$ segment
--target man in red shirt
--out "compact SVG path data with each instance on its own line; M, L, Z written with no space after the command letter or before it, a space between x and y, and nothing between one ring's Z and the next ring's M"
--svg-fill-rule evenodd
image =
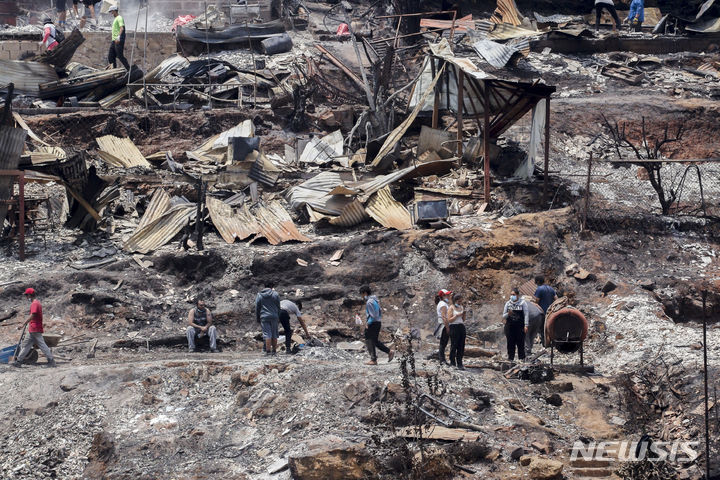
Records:
M37 345L46 357L48 361L46 366L51 367L56 366L51 350L46 344L43 338L43 324L42 305L36 298L36 291L32 288L27 288L24 294L31 302L30 310L30 314L22 329L29 323L28 333L23 342L20 353L12 364L17 367L20 367L24 359L29 353L33 345Z

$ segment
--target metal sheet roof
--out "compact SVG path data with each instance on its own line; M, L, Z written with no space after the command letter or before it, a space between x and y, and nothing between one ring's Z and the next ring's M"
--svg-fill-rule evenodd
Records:
M212 222L218 230L223 239L228 243L234 243L235 239L242 240L261 231L256 220L249 211L246 205L243 204L240 208L234 209L226 203L218 199L207 196L206 202Z
M412 220L409 211L401 204L393 198L388 187L386 186L374 194L367 203L366 208L367 213L376 221L385 227L403 230L412 228Z
M305 241L310 241L310 239L298 231L287 211L276 201L267 206L259 206L255 212L260 231L257 237L264 237L273 245L277 245L292 240L304 242Z
M99 146L98 155L105 161L111 165L124 168L127 168L140 166L149 168L152 167L132 141L128 138L121 138L111 135L108 135L95 139Z
M158 218L170 208L170 196L164 189L156 189L151 200L138 225L135 231L137 232Z
M491 21L495 23L502 24L520 25L522 16L519 12L516 5L515 0L497 0L497 5L496 9L491 17Z
M514 54L518 52L517 48L511 45L497 43L490 40L482 39L477 41L473 45L473 47L477 53L485 59L492 67L500 68L504 67L509 61Z
M46 64L37 62L8 60L0 60L0 90L4 90L9 83L13 83L15 88L14 93L19 94L38 96L40 92L40 85L45 83L57 81L58 77L53 66Z
M132 252L147 253L158 248L167 243L187 224L188 220L195 218L196 214L196 205L191 203L186 203L173 207L158 218L133 234L124 245L125 250Z
M362 204L359 200L354 200L343 208L340 216L330 219L330 224L347 227L351 227L361 223L367 220L369 216Z

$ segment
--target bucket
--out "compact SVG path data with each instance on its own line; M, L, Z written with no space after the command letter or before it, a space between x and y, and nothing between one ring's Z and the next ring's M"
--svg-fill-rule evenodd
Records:
M271 55L288 52L292 49L293 45L291 37L286 33L281 34L281 35L270 37L260 42L261 43L262 51L267 55Z
M9 363L10 358L13 356L19 344L18 344L3 348L0 352L0 363L6 364Z

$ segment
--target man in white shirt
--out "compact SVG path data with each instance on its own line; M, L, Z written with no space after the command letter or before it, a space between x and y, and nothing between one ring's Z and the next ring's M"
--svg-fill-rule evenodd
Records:
M595 0L596 20L595 27L595 31L598 32L601 17L602 9L607 9L610 14L613 18L614 22L613 31L617 31L620 26L620 20L614 6L613 0Z

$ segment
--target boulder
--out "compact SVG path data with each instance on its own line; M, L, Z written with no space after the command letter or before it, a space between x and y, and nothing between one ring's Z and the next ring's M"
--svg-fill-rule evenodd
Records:
M330 435L308 444L308 449L305 453L289 458L288 462L292 478L298 480L341 480L346 479L351 480L377 477L378 471L378 463L365 448L364 444L347 442L336 436Z
M538 480L551 480L561 478L563 467L563 463L555 460L547 459L535 456L531 460L529 466L529 474L531 479Z

